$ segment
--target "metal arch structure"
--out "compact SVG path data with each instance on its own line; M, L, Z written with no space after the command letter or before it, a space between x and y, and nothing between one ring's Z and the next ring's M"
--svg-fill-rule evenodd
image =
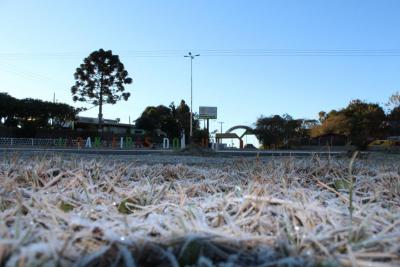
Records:
M218 144L220 140L228 138L235 138L239 139L240 144L240 148L243 149L243 137L246 135L251 135L255 134L253 129L251 127L243 125L238 125L228 129L225 133L217 133L216 136L217 142ZM243 129L246 131L240 136L239 136L235 133L232 132L239 129Z
M244 129L245 131L240 137L240 139L244 137L246 135L251 135L255 134L253 129L251 127L243 125L236 125L238 126L234 126L230 128L225 132L227 133L231 133L233 131L240 129Z

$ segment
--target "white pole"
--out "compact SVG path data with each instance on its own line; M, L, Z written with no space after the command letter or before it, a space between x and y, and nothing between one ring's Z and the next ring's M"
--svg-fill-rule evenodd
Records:
M190 57L191 70L191 85L190 104L190 124L189 141L189 145L191 144L193 133L193 117L192 119L193 111L193 63L192 63L194 58L200 56L200 54L194 55L190 52L186 55L183 57Z
M193 125L192 118L193 117L192 114L193 114L192 111L193 111L192 106L193 90L193 81L192 70L192 66L193 56L191 56L191 92L190 109L190 133L189 144L191 144L193 134L192 123Z

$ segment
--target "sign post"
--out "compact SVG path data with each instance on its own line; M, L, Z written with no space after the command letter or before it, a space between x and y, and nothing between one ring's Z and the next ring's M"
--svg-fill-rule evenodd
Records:
M199 109L199 119L203 119L207 121L207 131L209 134L209 120L212 119L217 119L217 107L204 106L200 106Z

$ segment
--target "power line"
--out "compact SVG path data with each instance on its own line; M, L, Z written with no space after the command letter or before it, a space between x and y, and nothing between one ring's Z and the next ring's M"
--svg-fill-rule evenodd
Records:
M0 68L4 71L8 72L20 77L39 81L46 81L54 83L60 85L64 85L65 84L52 78L47 76L30 71L24 69L5 61L0 61Z
M262 56L267 57L275 57L279 56L286 57L313 57L317 56L322 57L330 57L334 56L343 57L391 57L400 56L400 49L202 49L197 49L197 51L206 57L258 57ZM35 53L0 53L0 59L25 60L56 60L82 58L90 54L90 51L84 51L80 52L57 52ZM188 50L115 50L117 54L126 57L148 58L171 57L179 57Z

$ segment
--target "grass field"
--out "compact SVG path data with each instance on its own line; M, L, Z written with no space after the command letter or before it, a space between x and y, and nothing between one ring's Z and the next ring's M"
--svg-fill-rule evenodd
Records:
M228 158L140 156L130 157L92 157L64 155L2 155L0 169L0 266L253 266L400 266L400 165L398 157L384 156L351 159L347 158L248 158L244 159Z

